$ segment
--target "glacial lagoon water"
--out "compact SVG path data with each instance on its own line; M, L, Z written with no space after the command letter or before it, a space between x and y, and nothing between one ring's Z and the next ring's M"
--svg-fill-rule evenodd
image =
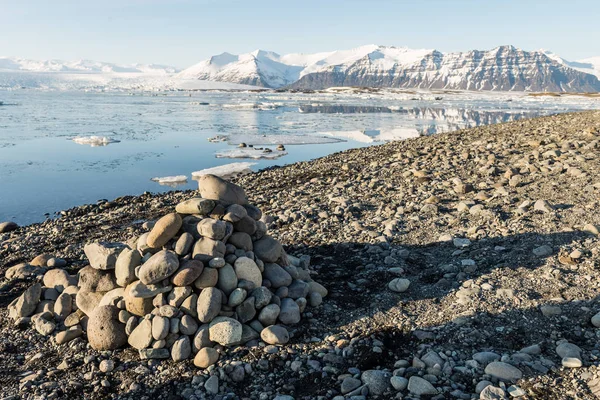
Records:
M227 92L187 92L121 93L14 90L0 93L0 221L12 220L20 224L39 222L63 209L120 196L197 187L191 172L236 162L251 162L253 170L316 158L338 151L421 135L427 135L480 125L569 111L600 108L600 100L583 97L533 97L522 94L484 94L460 92L445 93L386 91L375 93L348 91L321 93ZM185 175L187 181L164 185L151 178ZM270 154L251 148L240 149L237 144L243 142L273 149ZM226 158L248 155L270 159ZM285 144L285 152L275 150L279 143Z

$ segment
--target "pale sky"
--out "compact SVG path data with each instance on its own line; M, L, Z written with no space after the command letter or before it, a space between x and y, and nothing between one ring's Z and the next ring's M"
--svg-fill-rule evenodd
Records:
M118 63L155 63L186 67L225 51L236 54L252 51L258 48L281 53L301 52L308 53L352 48L367 44L406 46L413 48L434 48L444 52L489 49L507 43L526 50L548 49L571 61L600 55L600 1L596 0L497 0L305 0L301 1L241 0L0 0L0 56L16 56L35 59L88 59Z

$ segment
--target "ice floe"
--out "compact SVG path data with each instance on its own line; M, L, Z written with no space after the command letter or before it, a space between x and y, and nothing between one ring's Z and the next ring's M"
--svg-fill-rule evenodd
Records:
M78 136L71 139L74 142L81 145L88 145L92 147L96 147L107 146L108 144L121 142L120 141L104 136Z
M156 177L151 179L151 180L165 186L176 187L187 183L187 176L183 175L179 175L177 176Z
M289 154L284 151L274 151L270 149L259 149L250 147L248 148L244 148L228 150L220 151L215 154L216 158L231 158L242 159L246 158L253 159L276 159L283 156Z
M198 171L192 172L192 179L196 179L203 175L210 174L222 177L223 178L230 178L246 174L252 172L251 167L257 164L250 162L236 162L214 167L205 169Z
M329 136L305 135L284 134L268 135L244 134L232 134L225 138L230 145L238 145L242 143L249 145L296 145L319 144L325 144L342 142L345 140Z
M335 131L327 132L323 132L323 134L337 137L341 137L359 142L366 143L383 142L413 138L421 135L417 129L409 127L404 127L402 128L376 129L370 130Z

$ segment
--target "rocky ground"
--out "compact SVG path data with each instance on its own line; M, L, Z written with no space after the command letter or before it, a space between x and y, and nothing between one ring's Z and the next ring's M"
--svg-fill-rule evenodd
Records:
M143 224L171 212L176 204L195 195L192 191L127 197L68 210L59 218L0 234L0 398L106 398L335 399L450 398L592 399L600 392L600 315L599 287L600 275L600 112L585 112L513 122L343 152L313 161L262 171L235 180L271 220L268 227L289 254L310 256L315 279L330 291L319 307L306 309L299 324L290 327L291 341L284 345L229 348L223 351L216 365L198 370L191 361L141 360L135 349L95 352L83 336L62 345L27 326L16 326L5 308L36 280L5 278L7 268L48 252L67 261L67 270L73 274L88 264L82 248L91 240L124 241L146 232Z

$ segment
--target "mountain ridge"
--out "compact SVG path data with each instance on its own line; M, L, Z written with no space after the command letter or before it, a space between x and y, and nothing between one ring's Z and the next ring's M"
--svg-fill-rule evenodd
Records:
M464 52L444 53L434 49L412 49L405 47L367 45L352 49L310 54L295 53L283 55L263 50L237 55L226 53L214 56L180 72L177 76L186 79L212 80L248 84L267 88L310 89L322 89L338 86L357 86L475 90L581 92L600 92L600 57L571 62L546 51L525 51L510 45L499 46L489 50L472 50Z

